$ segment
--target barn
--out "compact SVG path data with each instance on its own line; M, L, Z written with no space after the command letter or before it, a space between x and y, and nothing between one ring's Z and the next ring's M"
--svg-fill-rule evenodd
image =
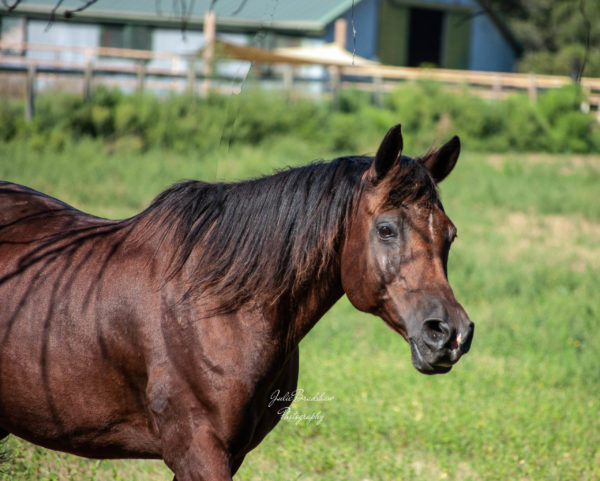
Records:
M426 65L448 68L493 71L513 71L520 49L519 44L501 18L476 0L304 0L300 2L277 0L203 0L192 1L100 0L66 21L63 14L82 5L80 0L63 0L49 27L56 0L24 0L9 14L4 3L0 4L0 39L10 41L96 47L103 46L186 53L202 47L204 15L213 3L216 14L218 33L231 41L268 48L331 42L334 37L334 23L339 18L347 19L347 47L359 56L389 65L412 66ZM60 55L75 56L82 54L65 52Z

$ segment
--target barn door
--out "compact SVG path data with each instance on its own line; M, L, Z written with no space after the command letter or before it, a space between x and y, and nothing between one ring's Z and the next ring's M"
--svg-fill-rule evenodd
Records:
M466 8L453 8L441 9L439 3L433 8L416 7L393 0L383 0L380 4L378 48L378 58L383 64L405 66L419 66L425 64L446 68L469 69L469 59L472 12Z
M407 65L408 59L408 38L410 15L410 7L399 5L388 0L383 0L380 5L379 26L378 53L379 61L384 64L389 65Z
M445 14L444 31L444 37L442 57L442 66L446 68L465 69L469 69L470 51L471 21L471 16L470 12L462 10L449 11Z

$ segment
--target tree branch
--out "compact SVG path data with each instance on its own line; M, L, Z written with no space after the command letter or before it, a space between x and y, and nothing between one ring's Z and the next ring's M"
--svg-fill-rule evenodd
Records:
M579 9L583 18L584 26L586 31L585 50L585 54L577 75L576 80L579 84L588 60L591 42L591 23L589 19L586 14L585 7L585 0L580 0L579 5Z
M65 0L58 0L58 1L51 11L49 20L47 25L45 29L46 32L50 29L51 25L55 22L56 12L63 2Z
M243 9L247 2L247 0L242 0L239 5L234 12L232 12L231 16L235 16L240 13L241 10Z
M181 0L181 8L182 12L181 19L181 28L182 34L184 41L186 38L186 33L189 19L191 16L195 0L190 0L189 6L186 6L185 0Z
M96 0L87 0L83 5L75 9L70 10L66 10L64 14L65 18L71 18L74 14L82 11L86 9L98 1Z
M9 13L13 10L20 4L22 0L16 0L11 4L6 0L2 0L2 4L6 7Z

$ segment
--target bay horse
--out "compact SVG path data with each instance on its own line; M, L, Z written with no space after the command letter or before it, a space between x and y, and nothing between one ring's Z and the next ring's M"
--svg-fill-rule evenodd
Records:
M93 458L162 458L179 481L230 481L246 456L277 423L290 398L272 403L272 392L293 392L297 386L299 341L344 293L357 309L378 315L410 344L413 367L425 374L446 373L470 347L474 327L449 286L446 269L448 252L457 230L443 210L436 184L448 175L457 161L461 145L457 137L417 159L404 156L401 129L398 124L387 133L374 157L352 156L290 169L258 179L236 183L183 182L164 191L141 213L126 220L108 220L88 215L60 201L26 187L4 182L0 184L0 438L11 433L40 446Z

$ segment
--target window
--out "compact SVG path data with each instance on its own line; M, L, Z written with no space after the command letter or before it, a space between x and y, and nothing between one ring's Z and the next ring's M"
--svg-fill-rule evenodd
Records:
M126 48L133 49L150 50L152 47L152 28L140 25L106 24L102 25L100 37L100 45L104 47Z
M6 17L0 17L0 40L16 44L20 44L25 42L26 21L25 18L13 18L5 16ZM23 48L13 48L4 50L4 52L14 54L23 54Z

